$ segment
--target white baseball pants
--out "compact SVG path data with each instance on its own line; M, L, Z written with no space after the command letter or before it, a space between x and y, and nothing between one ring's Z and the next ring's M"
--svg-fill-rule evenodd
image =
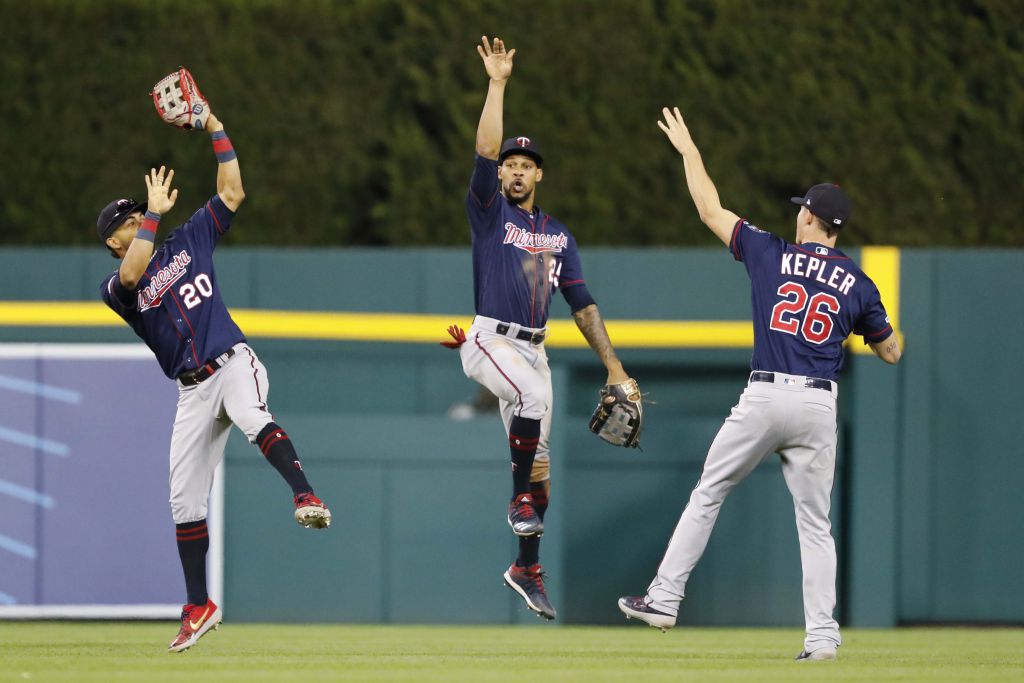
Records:
M753 382L746 388L711 445L700 480L693 491L677 525L655 578L647 590L654 608L676 616L689 576L705 549L723 503L729 492L772 452L779 453L785 480L793 498L801 555L806 632L805 649L809 652L822 647L837 647L842 641L833 615L836 599L836 556L829 515L836 458L837 431L835 383L832 391L804 387L804 377L775 373L775 383Z
M539 330L508 323L509 331L504 335L496 333L496 328L501 321L477 315L467 334L467 341L459 348L464 371L467 376L490 390L499 400L500 410L506 433L514 416L540 420L542 429L530 481L537 482L549 479L550 452L549 443L551 424L552 389L550 369L543 344L533 344L529 341L516 338L517 331L524 330L531 333Z
M235 354L209 378L196 386L179 386L179 397L171 441L169 482L172 517L176 524L206 519L209 495L216 467L222 460L231 425L236 424L251 442L273 418L266 404L270 381L265 368L248 344L240 343L233 347Z

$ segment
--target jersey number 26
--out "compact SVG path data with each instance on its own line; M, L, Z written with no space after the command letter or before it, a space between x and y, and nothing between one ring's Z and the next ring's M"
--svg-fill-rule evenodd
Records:
M820 344L830 338L835 323L831 316L840 313L840 304L836 297L823 291L809 297L806 289L802 284L790 281L780 286L776 293L785 298L773 307L770 330L795 335L799 332L808 341L815 344ZM806 308L807 312L801 324L798 316Z

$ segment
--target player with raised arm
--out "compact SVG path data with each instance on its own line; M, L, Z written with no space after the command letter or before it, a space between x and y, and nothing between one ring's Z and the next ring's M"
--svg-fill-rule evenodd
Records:
M792 201L800 205L793 244L762 230L724 208L678 109L664 111L659 125L683 158L687 185L702 221L727 245L735 259L744 263L751 280L754 329L754 348L748 385L712 443L699 480L681 516L658 570L645 595L620 598L620 611L665 631L674 625L687 580L704 551L722 504L729 492L772 452L780 454L784 478L793 497L801 554L806 635L799 661L836 659L841 637L833 613L835 605L836 556L829 515L837 445L836 403L843 342L852 333L861 335L882 360L895 365L901 358L901 348L881 301L877 287L849 257L835 247L840 230L847 224L852 206L846 192L834 184L817 184Z
M544 159L536 140L520 135L503 140L503 95L513 67L514 50L506 51L503 40L484 38L477 48L490 81L477 132L475 165L465 203L471 230L476 316L467 334L455 326L449 330L455 340L445 344L460 350L464 373L500 398L500 409L510 448L513 488L507 520L519 542L519 556L504 574L505 583L524 599L529 609L549 620L557 615L546 594L539 559L539 546L550 493L549 450L552 398L551 376L544 345L550 303L555 290L562 291L578 327L608 371L607 385L627 385L639 401L639 392L616 356L597 307L586 286L574 237L567 228L536 204L536 187L542 181ZM639 436L639 419L629 434ZM619 445L636 445L624 437Z
M173 652L185 651L221 622L222 611L207 595L206 558L208 549L207 506L215 469L222 459L232 423L238 426L292 487L297 523L316 530L330 526L331 514L309 485L288 435L275 421L267 405L269 382L266 370L227 311L219 289L213 263L213 250L232 224L235 213L245 197L237 157L221 122L214 116L185 69L158 84L158 109L166 120L184 128L209 131L218 161L216 193L183 224L170 231L158 248L154 244L161 217L173 208L179 191L171 188L174 170L152 169L145 178L148 202L118 199L105 206L96 223L99 237L121 265L102 282L101 297L153 351L164 373L178 384L179 396L170 446L170 502L187 592L187 601L182 610L180 631L168 649ZM192 99L182 105L181 96L192 90ZM160 85L176 76L165 92ZM166 109L181 109L172 116Z

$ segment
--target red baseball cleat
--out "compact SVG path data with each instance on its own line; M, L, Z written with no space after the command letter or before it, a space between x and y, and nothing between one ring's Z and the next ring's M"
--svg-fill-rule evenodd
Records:
M204 605L187 604L183 606L181 618L182 624L177 636L168 648L168 652L182 652L189 649L204 635L209 631L217 629L222 620L222 611L211 599Z
M296 496L294 500L296 508L294 515L296 522L307 528L320 529L329 527L331 522L331 513L324 503L312 493L303 493Z

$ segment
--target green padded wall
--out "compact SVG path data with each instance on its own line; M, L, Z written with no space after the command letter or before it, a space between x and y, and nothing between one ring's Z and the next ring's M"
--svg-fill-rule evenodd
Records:
M515 551L503 514L509 479L500 423L495 413L459 423L446 417L451 404L474 399L479 389L462 375L457 356L437 345L251 339L271 375L270 405L293 437L315 484L337 515L328 534L309 534L292 523L287 490L254 449L235 434L227 452L227 606L233 619L468 623L532 621L501 583L501 573ZM840 616L847 625L882 626L906 622L1024 622L1023 498L1016 494L1024 469L1018 422L1024 299L1015 295L1024 273L1024 251L903 250L901 316L908 347L902 364L892 368L867 355L850 358L840 386L840 461L832 508L840 561ZM615 598L645 588L698 474L707 446L744 386L749 349L620 349L620 356L651 397L643 452L616 451L588 435L584 425L604 375L589 350L550 349L556 380L554 493L543 553L555 605L568 623L619 623ZM238 308L472 313L471 274L467 249L328 250L223 248L216 261L226 300ZM792 507L775 458L768 460L726 501L716 533L693 577L680 620L689 624L801 624L800 577ZM747 320L750 312L746 273L723 249L583 250L588 283L607 318ZM0 249L0 300L94 300L99 282L116 264L100 249ZM134 341L128 328L0 327L0 341ZM568 308L556 302L553 313L564 318Z

